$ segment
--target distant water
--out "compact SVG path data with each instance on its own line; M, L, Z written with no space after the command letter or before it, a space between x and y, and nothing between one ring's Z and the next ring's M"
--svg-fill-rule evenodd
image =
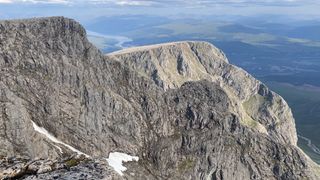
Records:
M87 34L90 36L94 36L103 38L107 40L109 40L107 39L112 40L118 42L114 44L114 47L116 47L120 49L127 48L124 44L128 43L133 41L133 40L125 36L121 36L109 35L102 34L88 30L87 29Z
M317 146L313 144L311 140L308 138L298 134L298 137L306 141L307 142L307 146L315 153L319 155L320 155L320 150Z

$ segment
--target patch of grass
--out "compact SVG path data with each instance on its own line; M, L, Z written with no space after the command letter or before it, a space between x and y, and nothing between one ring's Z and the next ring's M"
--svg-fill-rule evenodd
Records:
M246 126L254 129L258 127L258 122L249 117L241 121L242 124Z
M251 118L257 115L254 115L259 111L259 107L266 103L267 101L266 97L264 97L260 95L256 95L254 96L253 96L247 101L242 104L242 106L246 113L244 118L240 121L241 123L242 124L253 129L257 129L259 132L263 133L267 133L267 131L265 127L256 120Z
M181 138L182 134L181 136L181 132L179 128L180 127L174 127L174 134L170 137L174 140L177 140Z
M70 159L65 162L66 166L70 168L71 167L77 166L79 164L84 160L81 158L72 158Z
M257 94L257 95L252 96L249 100L243 103L243 107L249 112L252 112L253 110L255 111L259 111L256 109L268 100L266 98L262 96Z
M180 163L179 162L178 169L180 173L187 171L188 170L189 170L194 167L195 163L191 158L188 158L184 160Z

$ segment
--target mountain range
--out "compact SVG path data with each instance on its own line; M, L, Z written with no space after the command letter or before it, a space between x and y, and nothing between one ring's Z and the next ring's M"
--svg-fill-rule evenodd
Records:
M297 136L294 119L290 109L284 99L244 70L229 63L224 53L210 43L195 41L176 42L130 48L118 51L105 55L88 41L85 29L76 21L62 17L42 18L5 21L0 22L0 156L0 179L67 179L71 178L82 179L264 179L320 179L320 168L297 145Z

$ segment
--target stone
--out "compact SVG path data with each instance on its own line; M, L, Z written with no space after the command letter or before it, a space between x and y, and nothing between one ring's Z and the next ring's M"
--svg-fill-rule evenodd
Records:
M9 178L37 179L204 179L320 179L320 168L297 147L297 138L295 126L291 111L286 102L278 95L243 70L230 64L224 54L211 44L204 42L179 42L132 48L110 54L104 55L88 41L83 27L74 20L62 17L51 17L22 20L0 21L0 157L29 157L24 160L18 158L2 159L0 166L1 178ZM139 157L139 161L123 163L127 169L122 177L109 166L106 160L110 152L120 152ZM36 175L27 171L29 165L32 170L38 169Z

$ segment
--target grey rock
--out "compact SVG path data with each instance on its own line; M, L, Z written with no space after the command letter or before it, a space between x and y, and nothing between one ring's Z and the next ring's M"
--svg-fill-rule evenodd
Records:
M265 132L276 140L284 143L297 144L297 138L294 120L290 109L285 101L278 95L271 91L263 84L255 79L242 69L228 63L227 59L223 52L207 42L179 42L177 43L171 43L132 48L127 49L112 53L108 56L113 56L120 61L134 70L143 74L153 80L159 86L165 90L179 87L186 82L191 81L196 81L205 79L219 84L229 95L235 99L235 109L242 115L241 122L245 125L260 129L261 132ZM156 79L153 72L157 72Z
M47 164L42 164L39 168L37 172L37 174L41 174L45 173L50 172L53 170L51 166L50 165L50 164L45 163Z
M319 166L310 160L296 145L296 130L290 109L283 99L247 73L241 69L229 64L224 54L212 45L204 42L183 42L128 49L105 56L87 40L85 31L82 26L73 20L61 17L53 17L24 20L0 21L0 148L0 157L25 156L30 159L23 163L3 160L0 177L6 178L3 172L16 166L24 171L28 169L37 170L36 174L23 173L21 178L30 179L256 179L319 179ZM122 152L139 157L139 162L130 162L123 164L128 168L124 176L119 176L105 160L111 152ZM73 156L75 149L90 157ZM52 136L45 136L46 131ZM40 168L46 170L39 173Z

